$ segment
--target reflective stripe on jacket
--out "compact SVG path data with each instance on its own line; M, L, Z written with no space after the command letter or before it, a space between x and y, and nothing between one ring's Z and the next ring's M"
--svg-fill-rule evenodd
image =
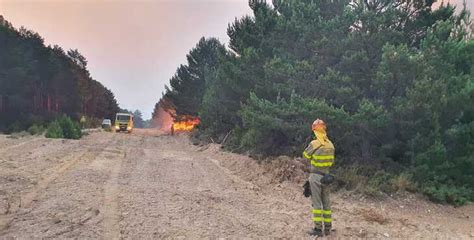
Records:
M323 144L317 139L311 142L308 146L303 153L303 157L309 160L311 164L311 168L310 172L314 172L315 173L319 172L328 173L331 166L333 166L335 158L335 149L333 143L329 139Z

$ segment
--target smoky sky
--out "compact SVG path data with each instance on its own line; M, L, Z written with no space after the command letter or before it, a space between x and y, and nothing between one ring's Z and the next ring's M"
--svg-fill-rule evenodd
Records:
M228 24L236 18L251 13L247 0L123 0L116 1L79 0L0 0L0 13L16 27L24 26L39 33L45 40L46 44L56 44L66 49L77 49L88 59L88 68L93 78L99 81L113 91L121 107L133 110L138 109L143 112L145 118L149 118L155 104L160 98L165 86L180 64L186 63L186 55L201 37L216 37L224 43L229 42L226 33ZM474 0L467 0L468 7L472 10L474 6ZM451 2L460 4L463 0L451 0Z
M65 49L76 48L87 58L90 75L113 91L121 107L132 110L137 109L142 111L145 118L149 118L155 104L160 98L165 86L180 64L186 63L186 55L201 37L215 37L224 43L229 42L226 33L228 24L236 18L251 13L247 0L179 0L157 1L113 1L49 0L0 0L0 13L17 28L24 26L39 33L45 40L46 44L57 44Z

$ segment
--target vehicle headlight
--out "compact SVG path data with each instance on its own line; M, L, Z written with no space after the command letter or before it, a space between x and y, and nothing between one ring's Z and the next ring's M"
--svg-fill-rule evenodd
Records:
M131 128L131 126L127 126L127 129L130 130Z
M120 128L119 125L116 125L115 128L118 129Z

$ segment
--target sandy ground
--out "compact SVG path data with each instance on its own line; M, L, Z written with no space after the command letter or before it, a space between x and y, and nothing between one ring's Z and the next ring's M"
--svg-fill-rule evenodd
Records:
M168 136L152 131L137 130L132 134L123 134L99 132L93 133L79 140L59 140L40 137L27 137L15 139L0 134L0 239L69 239L218 239L222 238L239 239L310 239L306 232L311 228L310 201L302 196L299 181L275 181L279 170L240 155L221 152L216 144L204 147L192 146L185 136ZM474 205L469 205L459 208L429 203L413 195L379 201L361 199L346 192L333 194L333 214L335 231L326 239L365 238L387 239L391 238L414 239L474 239Z

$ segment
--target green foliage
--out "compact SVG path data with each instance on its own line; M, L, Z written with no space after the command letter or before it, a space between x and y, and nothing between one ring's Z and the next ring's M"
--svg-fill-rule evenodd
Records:
M206 82L208 81L208 72L215 70L219 58L221 54L224 54L225 50L224 46L215 38L208 38L210 39L201 38L197 45L191 50L187 56L187 65L182 65L177 69L176 73L170 81L171 88L166 87L167 91L161 100L170 104L168 105L164 105L165 110L170 111L175 117L184 115L197 116L199 110L203 99Z
M46 132L45 136L48 138L64 138L63 130L62 129L59 123L59 121L54 121L49 124L47 129Z
M364 189L365 193L371 196L378 197L376 196L381 196L382 193L391 193L396 191L392 183L393 179L393 178L392 174L387 173L384 171L378 171L370 177Z
M82 136L81 131L81 129L78 123L72 121L70 118L66 117L63 117L58 120L63 131L64 138L69 139L78 139Z
M45 128L41 125L33 124L33 125L29 127L27 131L32 135L40 135L44 133L45 132Z
M336 145L337 165L342 167L340 185L376 196L383 192L420 190L435 200L456 204L474 200L472 193L474 184L474 105L469 103L474 102L474 40L468 12L463 8L457 15L453 6L449 5L433 8L434 1L360 1L338 0L330 1L274 0L272 6L261 0L252 0L248 3L254 14L234 20L228 28L230 50L219 54L200 82L200 86L174 99L169 97L191 84L190 80L174 84L179 78L173 77L171 87L159 103L181 114L195 108L202 121L198 135L221 143L226 138L225 147L233 151L248 152L254 156L299 155L311 138L310 125L315 118L322 118L328 123L328 135ZM354 168L350 166L370 166L370 170ZM206 62L192 66L198 69ZM184 75L179 69L176 75Z
M469 201L473 201L472 200L474 196L474 192L471 187L465 186L459 187L454 187L448 184L444 184L431 182L426 184L422 187L422 192L424 193L433 201L444 203L449 203L455 205L462 205Z
M66 116L63 116L59 118L50 123L47 129L45 137L50 138L59 138L74 139L78 139L82 137L81 129L78 123L75 122L70 118Z
M239 115L241 116L243 125L242 129L243 135L240 143L243 150L252 150L259 154L281 155L286 154L297 155L301 153L304 147L301 143L307 142L311 135L311 130L308 126L308 122L314 121L314 112L318 112L320 116L328 121L335 131L343 132L348 123L349 115L342 109L337 109L332 107L322 100L315 99L303 98L295 94L291 95L290 100L278 99L275 104L267 100L258 98L255 94L252 93L247 103L242 109Z

